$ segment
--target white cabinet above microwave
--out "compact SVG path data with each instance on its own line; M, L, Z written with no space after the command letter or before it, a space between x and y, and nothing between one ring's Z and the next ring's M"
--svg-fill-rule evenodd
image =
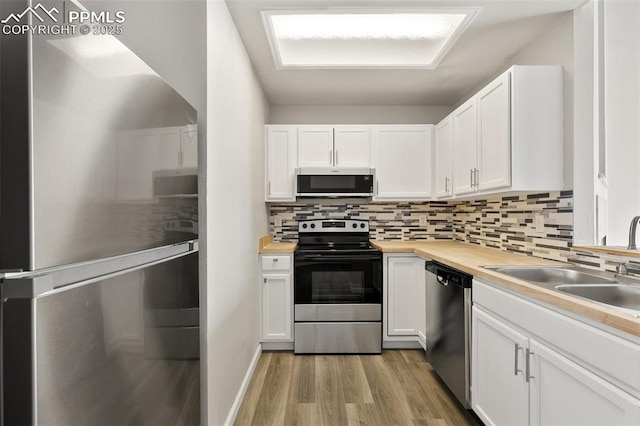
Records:
M343 168L348 167L371 167L371 147L370 126L356 126L346 125L342 126L310 125L298 126L297 145L297 164L299 168L316 167Z

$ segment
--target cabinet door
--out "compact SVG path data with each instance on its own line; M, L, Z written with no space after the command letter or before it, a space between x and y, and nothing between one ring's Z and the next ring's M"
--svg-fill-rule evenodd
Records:
M198 136L197 127L194 125L188 125L182 129L181 142L180 148L181 154L181 167L188 168L198 168Z
M425 261L420 258L414 258L415 268L415 273L417 297L417 319L418 323L417 330L418 339L423 349L426 349L426 293L426 273L424 267Z
M265 197L266 201L295 201L294 184L295 162L295 148L296 128L287 126L268 126L266 138L266 164Z
M478 167L479 173L477 185L478 191L511 186L511 169L510 92L510 73L506 72L491 83L478 93L477 98L479 139L478 144Z
M530 352L531 420L531 425L640 425L640 401L544 345L532 339L530 343Z
M292 341L292 330L293 326L292 317L292 309L293 311L291 280L290 274L262 274L262 341Z
M431 179L432 139L433 125L423 126L377 126L374 131L376 176L377 183L376 200L399 200L428 199L431 195Z
M181 131L180 127L170 127L166 128L157 129L158 135L159 167L161 169L174 169L180 167L180 157L181 135Z
M334 129L334 163L335 167L371 167L371 160L370 162L371 151L370 128L367 126L336 126Z
M485 424L506 425L527 425L529 420L529 387L525 379L525 349L528 343L528 338L501 321L473 306L472 313L472 387L471 391L472 407L475 413L482 419Z
M473 184L473 171L477 166L477 113L475 96L461 106L452 113L453 129L453 191L454 195L459 195L474 192L476 187Z
M297 163L298 167L332 167L334 154L333 151L333 126L302 126L298 128L298 156Z
M452 132L451 117L447 117L435 126L434 154L435 158L435 196L439 198L452 196L452 158L451 154L452 148Z
M392 257L388 258L387 267L387 297L386 328L388 336L417 336L419 325L419 285L417 281L417 265L416 258L412 256L410 257Z

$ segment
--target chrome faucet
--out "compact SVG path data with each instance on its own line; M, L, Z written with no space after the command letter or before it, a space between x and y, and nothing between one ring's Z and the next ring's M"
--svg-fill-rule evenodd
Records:
M637 250L636 241L636 232L638 223L640 220L640 216L637 216L632 219L630 226L629 233L629 240L628 249L631 250Z
M616 275L623 275L636 274L636 275L640 274L640 264L633 262L629 261L631 262L622 262L617 265L616 270Z

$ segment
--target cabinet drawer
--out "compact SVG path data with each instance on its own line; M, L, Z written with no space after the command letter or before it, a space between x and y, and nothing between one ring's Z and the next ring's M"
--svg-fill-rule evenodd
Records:
M262 271L287 271L291 269L291 257L283 255L284 256L263 256L261 260L261 267Z
M605 378L640 399L640 345L607 332L517 296L476 279L473 284L473 303L498 315L524 330L529 334L544 342L569 358L601 377Z

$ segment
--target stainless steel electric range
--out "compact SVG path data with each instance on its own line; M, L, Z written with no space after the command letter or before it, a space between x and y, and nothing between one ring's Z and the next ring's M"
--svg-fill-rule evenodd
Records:
M369 245L369 221L348 219L342 220L308 220L299 222L299 242L294 257L294 353L380 353L382 344L382 253Z

